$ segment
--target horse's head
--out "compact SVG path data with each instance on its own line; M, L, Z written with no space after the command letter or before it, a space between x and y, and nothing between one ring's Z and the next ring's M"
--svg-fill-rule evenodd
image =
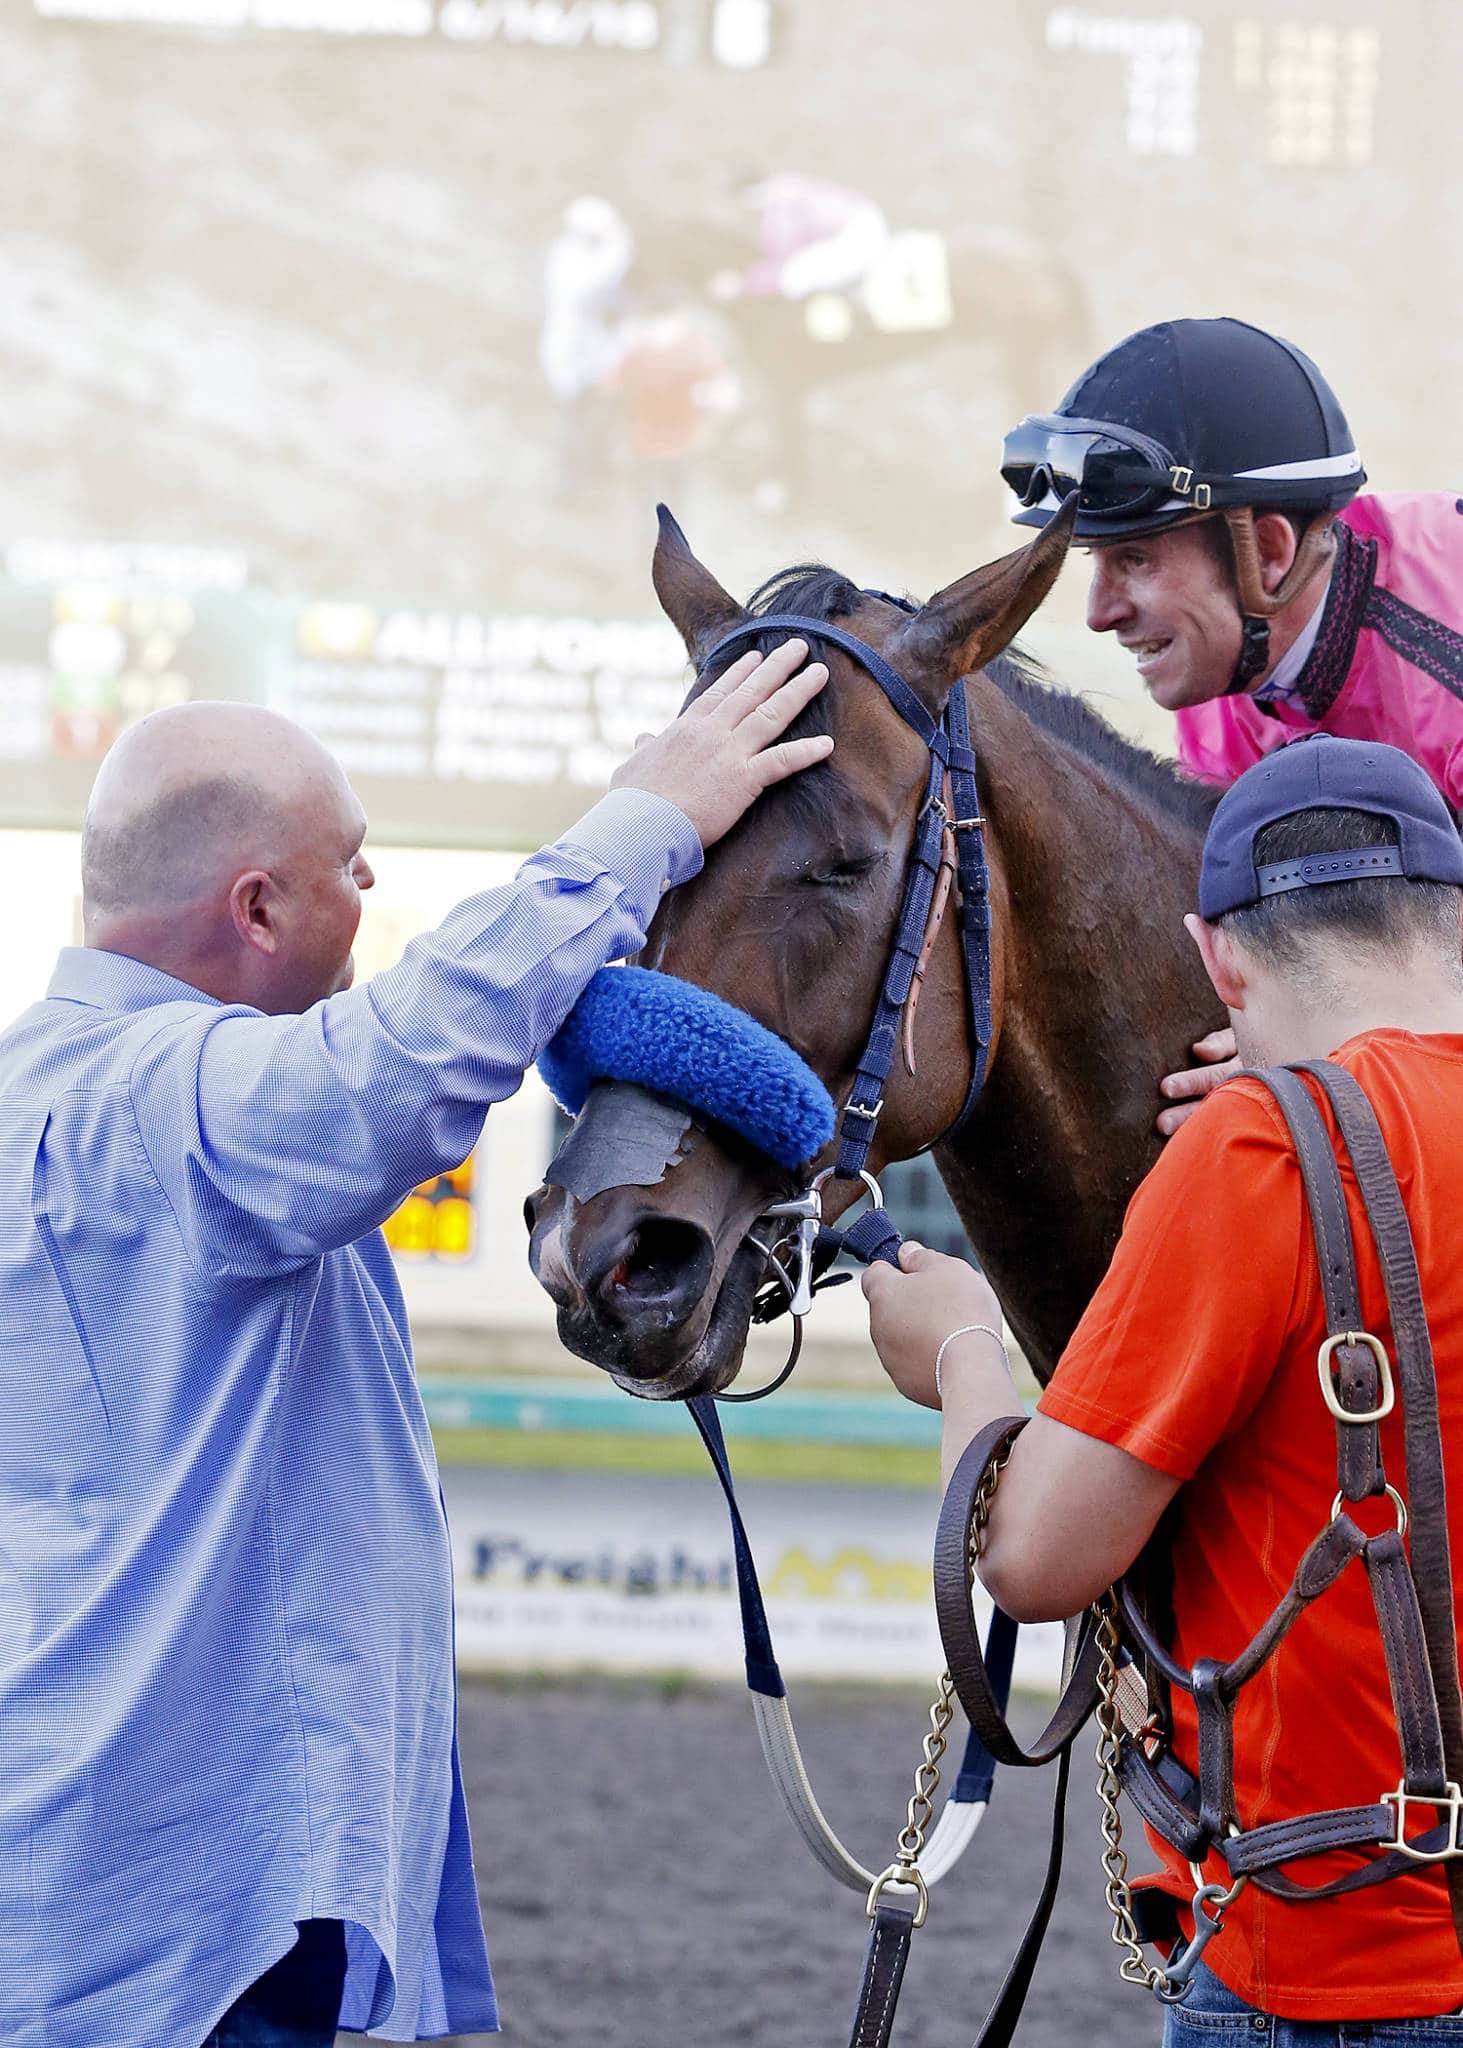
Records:
M699 877L666 896L640 961L722 997L784 1038L842 1102L869 1031L897 918L931 760L925 744L849 654L827 641L813 649L830 667L830 682L793 731L831 731L837 744L830 760L771 790L711 852ZM805 1186L811 1169L790 1174L725 1130L625 1083L595 1087L545 1185L527 1204L533 1271L557 1304L561 1341L637 1394L662 1399L721 1390L738 1372L772 1226L749 1235L768 1206ZM824 569L787 570L740 607L695 558L675 522L663 513L654 566L655 589L697 668L694 697L733 656L702 665L723 636L768 612L795 612L841 626L883 656L937 721L956 682L1002 652L1053 584L1068 542L1069 521L1055 521L1028 547L961 578L912 614ZM914 1033L914 1064L894 1058L870 1164L908 1157L931 1142L959 1115L970 1076L962 961L953 917L946 919L931 956ZM858 1193L839 1181L826 1188L830 1219ZM753 643L770 648L789 634L772 628ZM999 859L991 849L998 916L1001 891ZM999 972L992 997L999 1030Z

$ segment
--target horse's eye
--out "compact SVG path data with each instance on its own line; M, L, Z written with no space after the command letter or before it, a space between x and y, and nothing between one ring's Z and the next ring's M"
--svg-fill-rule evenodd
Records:
M819 887L846 888L856 884L880 864L882 854L874 853L846 857L809 870L804 878L810 885Z

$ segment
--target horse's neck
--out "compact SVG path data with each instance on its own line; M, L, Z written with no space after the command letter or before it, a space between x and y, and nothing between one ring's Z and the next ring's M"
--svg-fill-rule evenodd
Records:
M969 1235L1040 1378L1047 1378L1110 1258L1128 1199L1158 1153L1153 1129L1159 1076L1181 1064L1193 1038L1222 1020L1180 919L1194 901L1200 839L1195 828L1141 800L1066 744L1038 730L1011 704L981 696L978 711L985 797L997 870L994 911L1004 981L998 1049L980 1102L970 1121L940 1156L941 1169Z

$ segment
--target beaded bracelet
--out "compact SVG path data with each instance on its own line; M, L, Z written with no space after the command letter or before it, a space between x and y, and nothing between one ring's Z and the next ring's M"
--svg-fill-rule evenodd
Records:
M950 1344L960 1337L970 1334L985 1334L991 1336L999 1347L1008 1373L1010 1369L1009 1356L1002 1332L981 1322L960 1327L950 1332L942 1341L936 1354L934 1369L934 1383L937 1396L942 1402L941 1368L944 1355Z

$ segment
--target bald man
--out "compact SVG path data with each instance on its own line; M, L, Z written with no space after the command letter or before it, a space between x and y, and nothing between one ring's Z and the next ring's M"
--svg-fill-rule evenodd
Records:
M638 949L663 889L686 878L762 789L827 754L831 740L779 738L827 678L795 641L763 661L752 655L622 768L611 793L504 888L469 899L390 971L353 990L351 949L370 876L361 808L333 759L291 721L252 707L201 703L156 714L123 735L99 772L83 837L84 946L63 951L48 995L0 1036L0 2039L11 2048L329 2048L338 2025L406 2041L497 2027L456 1750L449 1546L430 1435L416 1389L402 1300L379 1225L415 1184L458 1163L600 965Z

